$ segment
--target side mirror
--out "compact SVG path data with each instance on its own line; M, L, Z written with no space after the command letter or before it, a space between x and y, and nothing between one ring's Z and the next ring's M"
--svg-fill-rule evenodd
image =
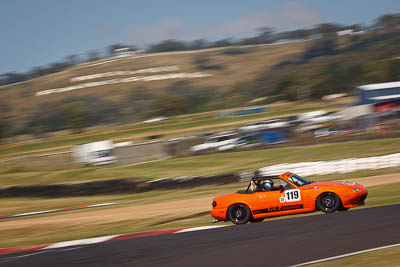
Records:
M281 185L279 185L279 189L281 193L282 192L284 191L284 187Z

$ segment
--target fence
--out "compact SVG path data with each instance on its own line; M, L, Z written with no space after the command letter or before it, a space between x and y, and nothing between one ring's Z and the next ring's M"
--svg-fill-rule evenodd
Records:
M71 150L66 152L62 152L47 154L25 156L3 160L0 161L1 162L9 162L14 168L37 171L48 170L55 170L71 168L78 166L74 162ZM133 164L142 162L162 159L168 156L165 150L165 142L149 142L145 143L135 144L124 147L117 147L113 150L118 159L117 163L118 165Z
M139 163L142 162L162 159L168 156L165 150L165 144L162 142L150 142L148 143L135 144L128 146L122 147L118 147L114 149L117 160L118 158L117 164L120 165Z

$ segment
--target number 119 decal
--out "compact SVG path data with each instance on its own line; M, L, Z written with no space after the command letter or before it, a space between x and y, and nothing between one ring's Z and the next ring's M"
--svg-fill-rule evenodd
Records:
M298 189L293 189L291 190L286 190L285 193L285 201L288 202L292 202L301 200L300 190Z

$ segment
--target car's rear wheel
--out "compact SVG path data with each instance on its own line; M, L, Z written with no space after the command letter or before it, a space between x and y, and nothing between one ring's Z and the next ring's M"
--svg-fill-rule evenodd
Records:
M239 204L234 204L229 207L228 212L228 217L231 222L235 224L246 224L249 220L251 215L250 213L250 209L245 204L237 203Z
M328 192L323 194L318 197L316 205L317 205L318 209L326 213L329 213L337 211L339 208L341 203L339 198L336 194L331 192Z

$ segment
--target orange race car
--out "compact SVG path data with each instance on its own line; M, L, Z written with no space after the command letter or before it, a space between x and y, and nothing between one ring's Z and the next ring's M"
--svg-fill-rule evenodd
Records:
M264 176L252 178L246 190L242 190L234 193L215 197L213 200L211 214L217 221L231 221L235 224L244 224L248 222L259 222L268 217L300 213L311 212L318 210L328 213L346 210L352 207L363 205L368 193L367 189L362 185L350 182L313 182L293 173L287 172L277 176Z

